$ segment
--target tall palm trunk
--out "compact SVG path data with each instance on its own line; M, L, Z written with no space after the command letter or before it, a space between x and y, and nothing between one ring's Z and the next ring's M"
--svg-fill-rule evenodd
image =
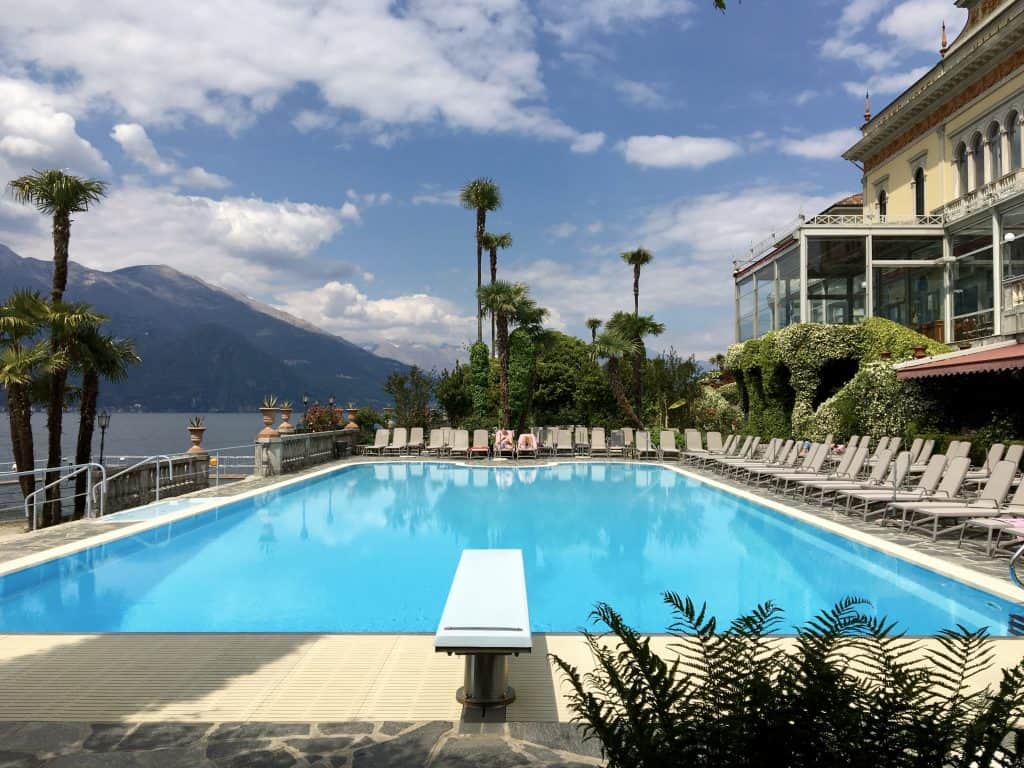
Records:
M635 264L634 269L633 294L634 294L634 315L638 317L639 286L641 266Z
M497 274L497 246L489 248L490 264L490 281L492 285L496 282ZM494 313L491 313L491 348L495 350L496 328L496 322Z
M63 411L66 390L67 370L55 370L50 377L51 386L47 417L48 439L48 450L46 484L54 484L59 477L62 454L61 444ZM53 217L54 264L52 282L52 301L55 305L62 301L67 284L71 215L66 211L58 211ZM42 524L47 527L61 520L61 497L59 485L53 485L47 492ZM60 342L55 329L51 337L51 349L55 357L60 353Z
M476 241L477 277L476 283L477 291L477 313L478 335L478 342L482 342L483 325L482 316L482 309L479 297L479 290L482 285L482 264L483 238L486 231L486 210L482 208L477 208L477 215Z
M27 471L31 472L34 468L34 446L31 422L31 404L27 384L8 384L7 389L8 413L14 459L19 472ZM20 488L25 498L35 490L35 478L33 473L19 477Z
M609 357L607 366L610 384L613 393L620 408L628 420L633 424L634 428L642 430L643 424L630 402L627 396L621 380L620 366L619 359L614 357Z
M499 313L496 320L497 330L497 339L499 370L499 384L501 428L508 429L511 425L511 410L510 406L508 372L509 364L509 319L507 314Z
M637 349L632 358L634 406L637 414L643 414L643 370L646 359L646 349L642 339L636 339Z
M70 228L71 222L69 213L65 211L59 211L53 215L53 229L52 233L54 249L54 264L52 280L52 300L55 304L63 300L63 295L66 290L68 271Z
M75 464L85 464L90 462L92 457L91 451L96 419L96 410L99 391L99 376L97 372L90 368L83 373L81 397L80 420L76 447ZM74 512L74 519L80 519L85 515L88 487L88 478L85 472L76 476Z

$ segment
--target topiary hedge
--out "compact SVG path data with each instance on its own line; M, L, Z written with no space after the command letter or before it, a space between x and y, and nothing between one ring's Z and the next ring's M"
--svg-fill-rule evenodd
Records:
M889 351L892 363L912 358L915 347L924 347L928 355L948 352L950 348L889 320L876 317L855 325L797 324L730 347L725 356L725 369L735 376L748 431L765 437L783 435L819 438L830 432L843 439L852 434L904 434L923 419L926 406L915 383L898 381L890 364L880 360L883 353Z

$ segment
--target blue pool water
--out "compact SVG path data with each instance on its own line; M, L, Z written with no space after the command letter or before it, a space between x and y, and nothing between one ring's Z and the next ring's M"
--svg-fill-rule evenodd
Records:
M589 463L519 469L466 468L438 463L383 463L344 468L327 475L0 578L0 632L184 631L197 632L434 632L462 548L519 548L523 550L533 631L572 632L585 625L594 601L608 601L642 632L663 632L669 618L659 593L670 589L707 601L719 619L729 619L770 598L786 609L789 623L799 623L849 593L871 599L879 612L899 619L912 634L927 634L958 623L1004 635L1013 604L655 466Z

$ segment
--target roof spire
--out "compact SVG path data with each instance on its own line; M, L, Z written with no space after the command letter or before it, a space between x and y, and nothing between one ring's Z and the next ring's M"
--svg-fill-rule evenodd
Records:
M864 118L864 122L867 123L871 121L870 93L866 91L865 97Z
M944 19L942 23L941 43L939 53L944 58L948 50L948 45L947 32L946 27Z

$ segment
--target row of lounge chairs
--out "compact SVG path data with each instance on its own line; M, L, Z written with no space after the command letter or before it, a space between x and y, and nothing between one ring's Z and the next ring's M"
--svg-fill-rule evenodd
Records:
M487 429L473 430L472 441L468 430L438 428L430 430L428 442L424 443L424 430L420 428L377 429L373 443L362 447L363 455L390 456L414 455L459 456L468 458L505 457L513 458L562 457L633 457L643 459L678 459L681 453L676 446L674 430L662 430L657 446L653 443L649 432L627 428L612 430L609 436L603 427L586 428L577 426L570 428L539 428L516 436L511 430L496 430L492 438Z
M762 446L759 438L732 436L723 441L720 434L710 432L704 445L699 433L687 434L683 461L758 487L797 497L809 504L830 505L832 509L887 525L891 522L904 531L919 531L931 537L958 535L961 546L965 541L977 541L989 555L1024 543L1024 485L1019 474L1024 445L992 444L981 467L972 468L969 457L970 442L952 441L945 454L934 454L934 441L917 438L903 451L900 437L883 437L872 450L870 438L853 436L846 446L836 447L828 435L822 443L776 438Z

